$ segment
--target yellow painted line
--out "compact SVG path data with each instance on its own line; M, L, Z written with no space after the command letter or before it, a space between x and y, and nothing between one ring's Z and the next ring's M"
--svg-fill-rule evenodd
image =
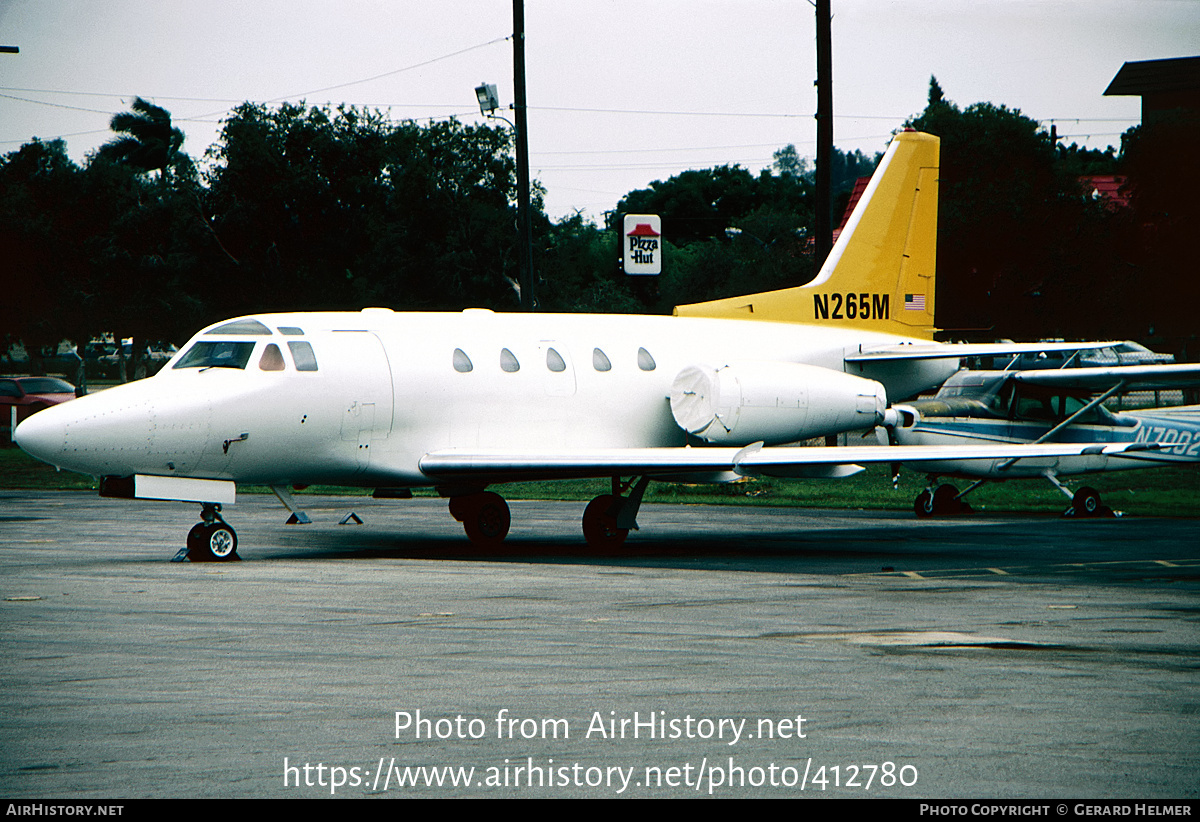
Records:
M1180 567L1176 564L1168 561L1162 560L1155 560L1154 562L1162 566L1169 567Z
M995 574L1000 575L1011 575L1007 571L997 568L988 568L987 570Z
M922 575L916 572L910 571L906 571L901 573L907 577L914 579L926 579Z

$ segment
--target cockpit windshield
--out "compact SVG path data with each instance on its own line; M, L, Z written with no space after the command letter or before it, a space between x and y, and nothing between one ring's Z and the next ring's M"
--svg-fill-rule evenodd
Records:
M203 341L195 344L173 365L173 369L194 368L231 368L245 370L255 346L254 342L218 341Z

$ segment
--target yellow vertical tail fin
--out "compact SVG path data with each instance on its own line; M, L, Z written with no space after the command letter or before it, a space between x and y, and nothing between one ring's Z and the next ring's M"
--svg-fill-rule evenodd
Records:
M801 287L675 307L676 315L795 322L831 327L853 327L932 340L934 332L934 293L936 262L939 138L908 130L896 135L816 279Z

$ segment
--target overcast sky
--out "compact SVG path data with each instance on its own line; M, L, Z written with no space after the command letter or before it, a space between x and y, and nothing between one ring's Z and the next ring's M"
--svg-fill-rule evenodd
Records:
M183 149L197 158L217 139L220 120L240 101L342 103L388 109L394 120L456 117L467 122L481 121L473 90L481 81L497 84L502 104L512 103L512 5L501 0L0 0L0 45L19 46L20 54L0 54L0 153L8 153L33 138L64 138L77 161L110 137L107 121L139 94L168 109L188 136ZM814 155L815 19L808 0L525 0L530 146L533 175L548 188L547 210L555 219L579 210L592 217L612 208L623 194L686 169L736 163L755 171L770 164L773 151L792 142L804 157ZM1124 61L1200 55L1200 0L833 0L834 143L843 150L882 151L892 131L924 108L930 75L936 75L948 99L963 107L980 100L1006 105L1044 123L1056 121L1060 136L1093 146L1119 145L1119 134L1140 118L1139 98L1102 96Z

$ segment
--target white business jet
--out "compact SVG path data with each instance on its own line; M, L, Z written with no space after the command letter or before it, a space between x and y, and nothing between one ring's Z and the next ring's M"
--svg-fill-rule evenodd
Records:
M886 422L890 440L903 446L992 445L1058 442L1095 446L1093 451L1041 458L929 461L911 467L929 475L929 487L917 496L913 507L919 517L954 515L971 510L963 498L986 482L1025 478L1045 478L1072 501L1064 514L1075 517L1113 516L1094 487L1082 486L1073 493L1060 481L1062 477L1200 461L1200 405L1112 412L1104 404L1109 398L1130 392L1200 385L1200 364L1145 365L1000 371L960 371L941 387L934 398L894 405ZM961 494L954 485L939 482L943 475L977 480ZM1119 453L1108 448L1117 442L1130 446Z
M941 383L958 368L958 357L984 353L1055 349L1055 345L949 346L932 343L938 159L938 138L909 131L896 137L817 279L805 287L677 308L675 316L504 314L472 309L457 313L401 313L373 307L358 312L270 314L235 318L200 331L155 377L91 395L32 416L14 434L19 446L48 464L100 477L101 495L200 502L202 519L187 537L190 557L225 560L235 556L237 535L221 516L221 506L235 502L236 484L267 484L302 522L288 488L318 483L375 488L377 496L404 497L412 487L432 486L449 499L449 509L477 545L498 545L510 528L509 506L487 487L514 480L611 477L612 491L593 500L583 514L583 531L590 545L619 545L635 522L648 480L725 481L752 474L835 478L861 469L855 463L998 455L994 445L963 450L780 447L803 439L871 428L883 420L889 397L904 398ZM1076 453L1075 446L1026 446L1022 455Z

